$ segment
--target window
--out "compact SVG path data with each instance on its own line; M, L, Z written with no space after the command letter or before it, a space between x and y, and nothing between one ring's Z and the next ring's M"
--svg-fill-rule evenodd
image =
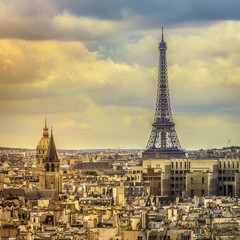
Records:
M219 174L222 174L222 170L219 170Z
M202 184L204 184L204 177L202 177Z
M55 167L53 163L51 166L51 171L54 172L55 171Z
M172 168L174 168L174 163L172 161Z
M178 177L176 177L175 180L178 181Z
M48 162L45 166L46 171L48 172L49 170L49 166Z
M176 162L176 169L178 169L178 162Z
M228 162L228 168L230 168L230 162Z
M191 184L193 184L193 177L191 177Z
M234 161L232 164L233 170L235 166L235 165Z
M222 177L219 177L219 180L222 181Z
M224 170L226 167L226 163L224 161Z
M178 170L177 171L176 169L175 174L178 174Z
M237 162L237 168L239 168L239 162Z
M201 190L201 195L204 196L205 192L204 190Z
M184 163L185 167L184 165L185 169L187 168L187 163L185 161Z
M189 163L189 170L191 166L190 163L189 161Z
M221 168L221 162L219 162L219 168Z

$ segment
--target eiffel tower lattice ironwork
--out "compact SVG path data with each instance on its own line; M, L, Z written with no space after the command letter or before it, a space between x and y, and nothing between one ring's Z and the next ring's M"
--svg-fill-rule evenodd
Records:
M172 118L172 114L171 110L169 93L167 71L167 65L166 54L167 46L164 40L163 31L162 27L162 39L158 47L160 54L159 60L158 77L157 100L154 121L152 125L152 129L148 143L146 149L143 153L143 159L158 158L181 158L185 156L185 153L182 149L175 130L175 125Z

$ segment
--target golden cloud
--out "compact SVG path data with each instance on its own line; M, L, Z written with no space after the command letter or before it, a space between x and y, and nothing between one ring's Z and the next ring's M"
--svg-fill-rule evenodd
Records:
M1 139L0 146L17 146L22 135L29 135L20 143L26 146L34 146L41 135L36 129L42 129L42 123L46 115L57 131L58 147L63 148L140 147L144 148L151 130L151 124L153 120L156 95L157 79L157 65L158 61L156 44L157 39L151 35L145 36L134 44L124 43L122 48L112 50L113 54L119 54L119 61L103 57L105 45L94 51L90 51L83 42L59 41L27 41L15 39L0 39L0 100L2 129L6 137ZM238 53L240 49L239 35L233 32L240 27L239 22L227 22L214 25L204 29L196 29L192 32L188 29L182 29L165 37L168 45L169 81L172 106L178 134L184 148L197 146L201 149L201 143L207 147L224 146L225 139L231 139L232 144L238 144L238 138L236 133L240 128L238 121L240 104L239 93L240 72L239 67L240 57ZM65 13L56 20L59 27L72 27L76 21L78 28L82 27L82 19L74 18ZM155 66L147 63L149 57L148 51L156 53ZM102 32L111 30L111 24L102 22ZM62 18L69 18L66 22L67 26L61 25ZM149 50L148 43L153 47ZM123 61L123 55L128 59Z

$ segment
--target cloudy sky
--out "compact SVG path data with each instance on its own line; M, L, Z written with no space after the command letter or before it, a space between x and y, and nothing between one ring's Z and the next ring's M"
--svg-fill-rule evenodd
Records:
M230 139L229 145L240 145L240 13L240 1L236 0L181 0L177 1L151 0L35 0L0 0L0 146L34 148L41 137L45 118L53 129L57 148L68 149L101 148L145 148L149 137L154 115L156 97L158 54L158 43L161 36L161 26L165 27L165 39L168 45L167 56L171 104L178 137L184 149L192 149L224 147Z

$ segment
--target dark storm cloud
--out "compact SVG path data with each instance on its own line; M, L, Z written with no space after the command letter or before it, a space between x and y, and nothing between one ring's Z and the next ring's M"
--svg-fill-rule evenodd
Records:
M78 16L89 16L101 19L110 20L122 20L136 16L142 17L138 27L147 27L145 28L160 27L166 25L178 24L195 21L207 21L230 20L236 20L240 19L239 11L240 7L240 2L237 0L231 0L227 1L223 0L210 0L212 1L205 0L201 1L191 0L180 0L176 1L154 0L147 1L143 0L114 0L116 1L108 0L101 0L103 1L95 0L87 1L85 0L81 1L75 0L71 1L63 0L55 1L59 11L67 10Z
M232 0L226 1L222 0L202 1L182 0L174 1L152 0L148 1L142 0L89 0L76 0L34 1L30 0L8 1L0 1L0 6L1 10L0 17L1 21L0 26L0 37L5 38L20 38L33 40L52 39L77 40L84 40L104 38L111 35L114 31L118 34L126 30L144 30L158 28L165 26L169 27L181 24L187 24L225 20L239 20L240 16L238 12L240 8L240 2L236 0ZM96 21L108 21L114 24L124 23L124 26L120 25L112 26L107 28ZM91 24L81 23L83 17L96 20ZM61 18L61 25L56 24L56 18L63 16L67 18ZM66 17L72 17L77 19L70 19Z

